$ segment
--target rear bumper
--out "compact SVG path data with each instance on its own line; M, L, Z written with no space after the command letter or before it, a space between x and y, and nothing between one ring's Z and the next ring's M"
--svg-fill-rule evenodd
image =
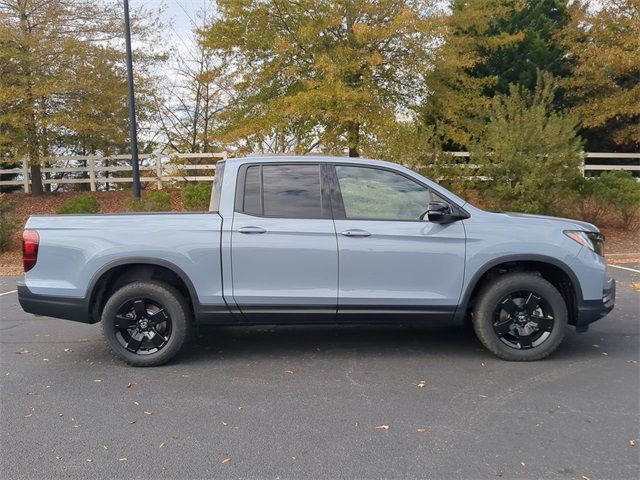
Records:
M611 278L608 281L606 286L603 290L603 295L601 300L584 300L578 304L578 317L576 323L577 330L585 330L588 325L604 317L613 309L615 304L616 286L615 279Z
M18 284L17 288L18 292L18 299L21 306L25 312L38 315L70 320L85 323L91 323L89 313L88 302L83 298L53 296L34 294L25 284Z

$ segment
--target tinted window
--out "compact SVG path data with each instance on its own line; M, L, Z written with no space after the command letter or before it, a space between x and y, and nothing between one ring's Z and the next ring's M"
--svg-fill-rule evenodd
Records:
M322 218L322 208L320 180L320 165L262 165L263 201L263 215L270 216L292 218Z
M427 188L404 176L390 171L373 168L350 166L336 166L336 170L345 210L346 218L355 219L419 220L421 215L427 210L431 195Z
M252 166L247 169L245 178L244 193L243 211L249 214L258 215L262 215L260 180L260 166Z

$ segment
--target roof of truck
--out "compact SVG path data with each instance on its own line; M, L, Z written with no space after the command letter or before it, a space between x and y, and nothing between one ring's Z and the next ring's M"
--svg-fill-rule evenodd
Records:
M301 162L326 163L343 163L366 164L392 165L397 167L398 164L374 159L359 157L331 156L318 154L308 155L289 155L267 154L264 155L257 154L244 157L230 158L225 161L230 162L239 162L243 163L257 161L267 163L289 161Z

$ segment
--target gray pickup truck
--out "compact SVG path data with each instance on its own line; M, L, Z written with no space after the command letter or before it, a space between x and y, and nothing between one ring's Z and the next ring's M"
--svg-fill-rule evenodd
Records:
M569 324L582 332L614 307L615 283L608 275L603 254L603 237L595 226L580 221L548 217L482 211L412 170L383 161L319 157L258 157L228 160L218 163L209 212L195 213L35 216L28 219L23 239L25 279L18 287L19 301L26 312L87 323L102 322L104 334L112 351L133 366L154 366L168 361L181 350L194 324L237 325L312 323L426 323L434 319L471 321L479 339L487 349L505 360L536 360L547 356L559 346Z

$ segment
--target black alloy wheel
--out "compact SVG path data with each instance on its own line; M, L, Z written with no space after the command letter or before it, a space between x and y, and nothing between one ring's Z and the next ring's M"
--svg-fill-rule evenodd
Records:
M104 336L109 348L119 357L132 366L145 367L161 365L169 361L178 354L190 335L192 327L192 314L188 299L173 286L155 280L145 280L126 284L110 294L102 311L101 317Z
M498 304L494 312L493 329L498 338L509 347L522 350L534 348L540 345L548 339L554 326L554 314L549 302L535 292L529 291L518 291L505 296Z
M139 355L146 355L158 352L167 344L171 335L172 327L171 318L166 309L157 302L147 298L142 297L137 299L127 301L118 309L114 323L115 335L121 345L130 352Z

